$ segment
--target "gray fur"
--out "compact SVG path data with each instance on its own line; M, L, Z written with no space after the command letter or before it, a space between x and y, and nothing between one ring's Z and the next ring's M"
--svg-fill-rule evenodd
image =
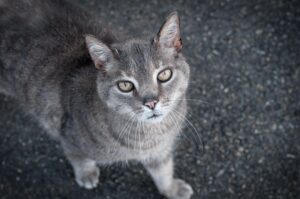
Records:
M153 39L145 40L133 39L119 42L111 33L85 12L65 2L57 0L53 1L31 0L24 1L6 0L0 3L0 43L0 91L18 100L24 109L29 112L36 118L52 137L58 140L61 144L74 169L76 180L81 187L92 188L97 185L100 172L97 165L105 165L120 161L136 160L142 162L153 178L160 192L171 199L188 199L192 194L192 188L184 181L173 178L173 162L172 153L176 137L180 132L186 109L185 93L188 85L189 73L189 67L180 51L182 46L180 38L178 13L173 13L169 16L157 35ZM122 93L117 87L117 82L125 80L134 82L135 89L129 93ZM158 73L167 68L171 69L173 74L169 82L161 83L156 78ZM155 109L151 110L144 105L145 101L153 99L158 101ZM154 113L160 116L152 118Z

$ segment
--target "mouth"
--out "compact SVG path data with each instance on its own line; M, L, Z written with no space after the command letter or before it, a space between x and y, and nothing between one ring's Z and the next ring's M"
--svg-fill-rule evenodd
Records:
M148 119L154 119L159 117L163 114L153 114L153 115L147 118Z

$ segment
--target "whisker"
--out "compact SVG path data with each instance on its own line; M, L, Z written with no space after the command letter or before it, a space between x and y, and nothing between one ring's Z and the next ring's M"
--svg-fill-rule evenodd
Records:
M130 126L129 131L126 132L130 132L127 134L128 136L127 135L128 145L130 142L130 133L134 123L136 118L136 116L133 117L135 118L133 118Z
M196 140L199 139L196 135L195 136L193 131L195 130L191 129L190 125L186 125L186 123L184 127L187 127L192 130L192 135L194 139L191 139L194 143L195 141L197 145L198 143L197 144ZM190 139L190 136L189 138L186 134L182 133L180 135L185 137L186 138ZM177 120L178 118L182 119L182 118L175 114L174 115ZM185 122L185 119L184 120Z
M126 112L121 112L120 115L125 115L130 113L134 113L135 115L143 112L144 111L138 108L137 109L128 111Z
M142 123L142 121L139 121L139 129L138 133L139 141L139 146L140 152L142 149L142 145L141 140L142 142L141 137Z
M202 151L204 151L204 144L199 134L200 134L197 130L195 126L190 122L188 118L181 113L175 110L172 110L177 113L177 116L181 117L183 119L189 124L193 131L191 132L195 133L192 135L196 134L196 139L197 137L200 142L202 146Z
M168 101L195 101L205 103L211 105L212 105L212 103L199 99L168 99Z
M129 126L129 125L131 121L134 117L134 115L132 115L129 120L128 119L125 125L121 131L114 145L114 147L116 147L118 142L121 138L123 134L126 135L126 131Z
M141 122L142 126L142 130L143 134L145 133L145 125L143 121ZM146 135L144 135L144 136L145 136Z
M176 129L180 132L181 131L181 127L178 122L177 120L176 122L176 117L173 112L170 112L170 117L173 122L174 122L175 126ZM189 138L186 134L182 133L180 133L179 136L183 136L188 139L193 141L194 143L194 140Z
M139 129L139 120L137 120L136 127L135 126L134 140L134 150L138 149L138 145L139 143L137 139L138 133L139 135L138 129L139 131L138 127Z

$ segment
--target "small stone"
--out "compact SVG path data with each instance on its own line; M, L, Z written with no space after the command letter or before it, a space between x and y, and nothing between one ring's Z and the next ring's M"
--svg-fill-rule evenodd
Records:
M291 154L287 154L286 157L291 159L295 159L297 157L295 155Z
M254 32L258 35L260 35L264 32L263 31L262 29L258 29Z
M263 91L264 89L263 85L259 84L258 85L257 83L256 88L258 91Z
M225 171L225 169L221 169L217 174L216 177L219 177L223 175Z
M271 129L274 131L278 130L277 129L277 125L274 123L273 125L272 123Z
M264 162L265 158L263 157L259 159L258 162L260 164L262 164Z

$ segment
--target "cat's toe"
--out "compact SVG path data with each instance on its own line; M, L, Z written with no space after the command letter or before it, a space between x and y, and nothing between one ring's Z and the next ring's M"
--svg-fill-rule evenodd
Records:
M99 168L96 167L92 170L82 172L77 175L76 176L76 181L78 184L78 185L87 189L91 189L96 187L99 181L99 177L100 173Z
M184 181L180 179L175 179L172 185L172 188L166 193L164 194L170 199L190 199L193 193L193 189L192 188L189 184Z
M193 192L193 190L191 186L182 180L176 180L177 186L177 195L176 199L178 198L183 199L188 199L192 196Z

